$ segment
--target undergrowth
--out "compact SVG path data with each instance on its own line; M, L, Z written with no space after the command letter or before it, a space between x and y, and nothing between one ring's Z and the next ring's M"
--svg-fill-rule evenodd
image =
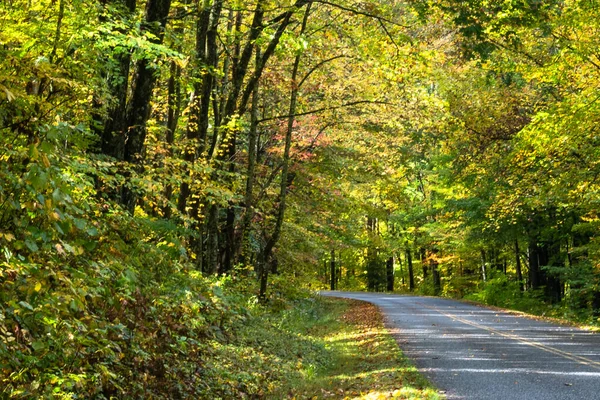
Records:
M315 399L440 399L439 395L417 371L415 367L403 356L396 343L383 326L382 317L376 306L364 302L334 299L318 299L312 309L312 318L292 318L292 328L300 334L302 338L318 345L319 353L315 353L310 357L297 356L300 372L272 394L269 398Z
M543 289L533 290L521 291L518 282L509 280L504 274L499 274L481 284L475 291L465 296L465 299L488 305L500 307L523 312L537 316L553 318L580 325L586 325L590 327L597 328L600 324L600 318L592 313L588 307L577 307L576 304L570 304L575 301L570 297L566 297L561 301L554 304L544 301L544 296Z

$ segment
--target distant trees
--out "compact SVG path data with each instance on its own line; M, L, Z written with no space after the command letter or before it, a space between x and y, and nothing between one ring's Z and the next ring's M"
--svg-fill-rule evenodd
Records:
M485 5L448 1L432 6L412 2L428 21L419 31L412 31L410 51L420 54L419 62L413 59L408 76L396 71L386 90L397 95L403 115L391 114L372 124L365 113L361 125L351 130L360 134L347 139L348 131L330 132L332 139L344 144L344 152L321 152L325 165L350 164L352 171L343 175L353 183L341 188L345 196L352 196L365 207L353 217L381 215L398 229L382 229L381 241L375 246L366 241L350 245L365 251L355 253L356 263L362 264L364 286L377 291L372 264L376 248L398 259L396 274L405 277L405 289L429 293L442 293L460 296L476 291L496 302L517 302L521 299L538 298L549 303L565 305L584 313L598 313L597 262L594 228L598 224L595 177L598 152L593 122L597 119L597 93L593 88L599 77L596 56L590 47L594 42L596 4L579 1L511 4L499 2ZM380 60L380 70L398 67L393 61ZM367 238L357 223L353 238ZM341 243L351 244L347 232ZM346 219L346 210L339 215Z

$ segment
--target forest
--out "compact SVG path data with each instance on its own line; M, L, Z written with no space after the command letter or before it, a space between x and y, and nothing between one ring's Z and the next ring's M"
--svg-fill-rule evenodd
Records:
M600 101L600 2L593 0L11 0L0 1L0 398L268 398L286 372L269 371L275 358L261 358L256 349L265 345L283 312L291 322L319 289L385 291L459 298L592 324L600 322Z

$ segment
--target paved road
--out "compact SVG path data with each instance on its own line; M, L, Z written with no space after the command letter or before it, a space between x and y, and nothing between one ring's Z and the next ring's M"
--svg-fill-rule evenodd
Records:
M600 399L600 335L577 329L534 320L524 317L445 299L370 293L338 292L321 292L322 295L364 300L378 305L386 317L388 327L395 336L404 353L413 360L417 367L441 390L445 391L448 399L502 400L591 400Z

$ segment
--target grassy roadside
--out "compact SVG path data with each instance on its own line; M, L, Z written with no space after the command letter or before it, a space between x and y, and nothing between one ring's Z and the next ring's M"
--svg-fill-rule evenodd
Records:
M265 397L275 399L438 399L442 398L401 353L395 341L383 326L382 316L376 307L368 303L348 300L320 298L316 302L309 318L290 318L287 324L286 330L295 332L298 338L313 344L310 351L306 356L301 351L297 353L297 374L288 375L289 379Z

